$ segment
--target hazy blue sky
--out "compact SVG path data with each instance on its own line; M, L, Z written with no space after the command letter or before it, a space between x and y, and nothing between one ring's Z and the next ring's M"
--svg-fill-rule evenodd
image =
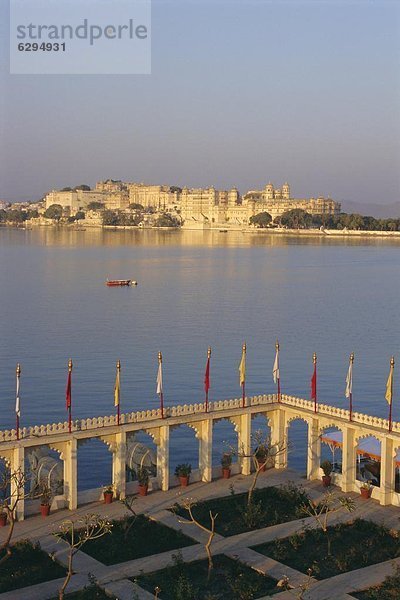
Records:
M239 187L240 191L261 188L269 179L278 185L288 179L296 196L327 195L339 200L388 203L400 199L400 2L282 1L153 1L152 38L152 75L112 76L25 76L8 74L7 0L0 0L2 27L0 200L36 199L51 189L109 178L193 186Z

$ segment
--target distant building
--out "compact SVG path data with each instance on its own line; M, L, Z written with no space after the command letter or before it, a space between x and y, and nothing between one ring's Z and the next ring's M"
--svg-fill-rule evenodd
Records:
M106 193L94 190L87 191L85 190L59 191L53 190L45 196L45 205L46 209L54 204L58 204L72 216L82 210L86 210L91 202L99 202L104 203L107 197Z

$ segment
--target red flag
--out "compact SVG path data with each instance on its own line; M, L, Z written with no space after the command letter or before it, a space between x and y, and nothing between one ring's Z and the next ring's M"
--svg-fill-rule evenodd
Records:
M314 370L313 375L311 381L311 400L316 400L317 398L317 366L315 362L314 366Z
M66 408L67 410L71 408L72 392L71 375L71 371L69 371L68 376L66 391Z
M208 357L206 367L205 375L204 380L204 385L205 391L207 394L210 388L210 357Z

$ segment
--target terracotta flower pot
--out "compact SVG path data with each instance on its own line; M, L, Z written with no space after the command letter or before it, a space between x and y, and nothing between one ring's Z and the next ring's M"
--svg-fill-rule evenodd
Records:
M187 487L189 483L189 476L179 476L179 479L181 487Z
M113 500L113 492L104 492L104 503L107 504L111 504Z
M231 475L231 469L228 467L222 469L222 474L224 479L229 479Z
M323 486L325 487L329 487L331 484L331 479L332 479L330 475L323 475L322 478Z
M7 514L5 513L0 513L0 527L3 527L7 525Z
M142 496L147 496L148 492L148 484L142 485L143 484L139 484L138 491L139 489L139 495Z
M361 497L365 499L369 499L371 495L372 491L372 489L362 488L360 488Z
M49 516L50 510L50 505L48 504L41 504L40 507L41 516L44 517L45 517Z

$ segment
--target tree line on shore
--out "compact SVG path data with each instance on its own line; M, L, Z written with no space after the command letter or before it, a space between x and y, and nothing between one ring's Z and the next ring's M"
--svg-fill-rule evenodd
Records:
M254 225L260 228L265 228L273 226L278 226L285 227L289 229L310 229L321 228L337 230L344 230L385 231L400 231L400 218L394 218L378 219L371 216L365 216L358 214L353 214L341 213L337 215L312 215L301 209L292 209L273 219L269 213L263 212L253 216L250 219L250 224Z

